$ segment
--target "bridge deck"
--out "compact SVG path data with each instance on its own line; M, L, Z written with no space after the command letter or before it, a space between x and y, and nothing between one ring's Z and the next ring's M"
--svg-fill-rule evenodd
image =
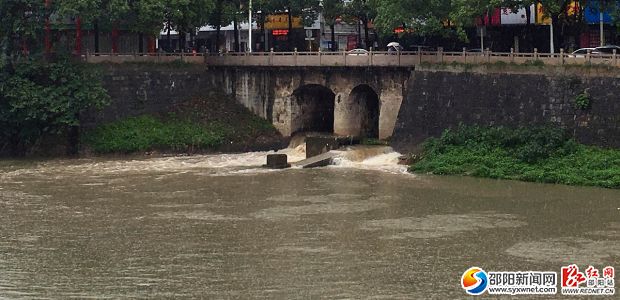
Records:
M177 61L214 66L301 66L366 67L370 66L383 67L411 67L422 64L451 63L474 64L496 63L527 64L539 61L547 65L593 65L620 66L616 54L604 55L574 55L563 53L509 53L489 52L481 53L436 51L438 52L371 52L366 55L352 55L345 52L269 52L205 54L207 53L187 54L122 54L100 53L96 55L88 54L84 56L84 60L91 63L110 62L116 63L129 62L164 62Z

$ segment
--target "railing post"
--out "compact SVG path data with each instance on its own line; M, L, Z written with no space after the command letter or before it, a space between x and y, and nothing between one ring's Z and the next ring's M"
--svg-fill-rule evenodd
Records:
M422 49L421 51L422 47L420 46L416 47L418 48L417 52L418 58L418 64L421 65L422 63Z
M487 56L487 63L490 63L491 61L491 53L492 55L490 48L486 48Z
M443 63L443 47L438 47L437 50L437 57L438 63Z
M269 57L269 65L272 66L273 66L273 60L274 48L272 48L274 47L270 48Z
M298 51L296 47L294 49L294 56L295 66L298 66L298 56L297 58Z
M612 58L614 68L617 64L617 50L615 49L613 49Z
M373 66L373 47L370 47L369 50L369 66Z
M563 65L564 65L565 61L564 56L564 49L562 48L560 48L560 64Z
M321 47L319 47L318 52L319 62L319 66L322 66L322 52Z
M586 60L587 64L591 64L591 50L587 50L586 56Z
M513 63L514 63L514 48L511 48L510 51L510 62Z
M347 66L347 54L346 50L343 49L342 51L344 59L344 66Z
M538 60L538 49L536 48L534 48L534 60Z

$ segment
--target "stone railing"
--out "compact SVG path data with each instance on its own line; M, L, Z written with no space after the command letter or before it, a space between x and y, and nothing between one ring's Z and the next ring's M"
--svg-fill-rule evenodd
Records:
M178 61L215 66L301 66L352 67L366 67L370 66L383 67L408 67L425 64L449 64L453 63L466 64L487 64L494 63L546 65L592 65L619 66L618 58L616 54L605 55L601 54L589 54L579 55L567 54L562 51L558 53L519 53L511 52L507 53L486 51L482 52L445 52L441 51L427 52L393 52L371 51L363 54L355 54L347 52L264 52L242 53L186 53L164 54L116 54L108 53L88 54L83 57L86 62L93 63L109 62L113 63L136 62L151 62L156 63Z

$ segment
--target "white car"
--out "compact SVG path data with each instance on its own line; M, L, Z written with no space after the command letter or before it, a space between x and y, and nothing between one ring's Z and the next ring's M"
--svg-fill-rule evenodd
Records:
M370 52L364 49L354 49L347 52L347 55L362 56L368 56Z
M570 57L581 58L585 58L588 52L593 55L597 55L601 53L595 48L581 48L579 49L574 51L570 56Z

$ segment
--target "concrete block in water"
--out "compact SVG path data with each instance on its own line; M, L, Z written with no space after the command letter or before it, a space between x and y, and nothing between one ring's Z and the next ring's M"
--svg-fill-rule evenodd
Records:
M332 151L326 153L324 153L307 159L299 162L296 162L295 165L296 166L303 168L311 168L322 167L327 166L331 164L334 158L338 157L338 154Z
M267 162L266 166L267 168L276 169L282 169L290 167L290 164L288 164L288 158L286 154L271 154L267 155Z

